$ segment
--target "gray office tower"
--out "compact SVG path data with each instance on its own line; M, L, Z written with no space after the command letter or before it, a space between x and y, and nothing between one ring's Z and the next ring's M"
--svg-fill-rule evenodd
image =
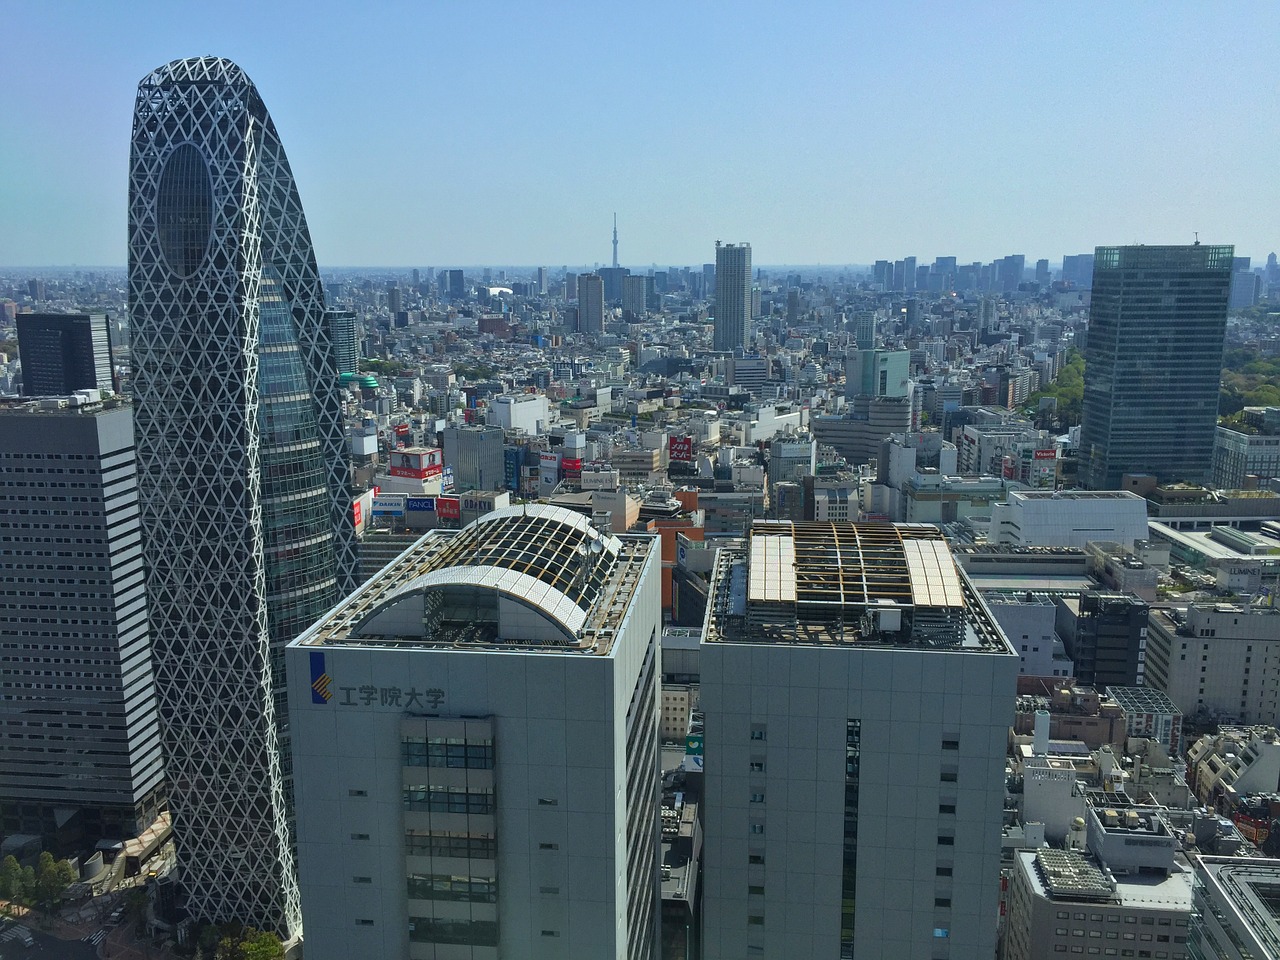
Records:
M716 284L713 347L719 351L731 351L745 346L748 341L749 326L752 315L752 264L750 243L724 244L716 242Z
M446 428L443 433L443 455L445 466L453 471L455 488L458 492L498 490L503 489L505 480L504 453L504 430L499 426L467 425Z
M714 566L700 651L705 734L703 957L707 960L738 960L753 956L799 960L918 960L991 958L996 949L1006 739L1013 712L1018 658L935 526L755 521L744 548L721 548Z
M104 838L129 839L150 826L164 807L164 777L145 594L132 415L128 402L120 397L101 402L95 390L67 398L14 402L0 408L0 663L0 835L38 834L47 848L69 853Z
M129 282L140 496L157 685L165 735L179 869L190 912L199 921L248 923L290 938L299 928L299 903L290 841L289 754L283 648L353 587L355 551L347 456L333 346L307 224L282 144L257 89L238 66L222 58L204 57L171 62L141 80L133 118L129 197Z
M1199 245L1100 247L1095 252L1090 318L1085 352L1086 368L1080 448L1080 484L1094 490L1119 489L1124 474L1154 474L1162 481L1207 481L1211 472L1227 309L1233 260L1232 246Z
M16 319L22 374L23 394L27 396L63 396L79 390L94 388L113 394L113 360L106 314L33 314L18 314Z
M578 311L578 332L588 334L599 334L603 332L605 298L603 280L598 274L584 274L577 277Z

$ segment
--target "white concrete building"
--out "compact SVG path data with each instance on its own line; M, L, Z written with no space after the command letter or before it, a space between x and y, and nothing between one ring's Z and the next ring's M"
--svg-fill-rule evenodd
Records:
M550 425L549 407L547 398L544 394L530 393L506 394L491 398L485 421L491 426L499 426L506 431L519 430L530 436L538 436L546 433Z
M1280 609L1233 603L1195 603L1186 608L1153 609L1150 613L1146 652L1146 682L1167 694L1183 713L1189 715L1204 711L1226 722L1280 724Z
M1020 659L1019 674L1040 677L1070 677L1073 673L1072 664L1055 632L1056 605L1048 594L1026 591L989 591L984 594L984 599Z
M300 879L308 960L366 957L445 960L653 958L658 930L659 762L657 753L660 604L657 540L604 534L580 515L549 506L495 510L459 532L433 531L289 646Z
M928 960L935 957L991 957L995 947L1005 746L1013 705L1018 660L934 526L755 522L745 549L721 548L713 575L701 651L701 694L705 717L704 885L703 956L708 960L751 957Z
M1135 542L1148 539L1147 505L1145 499L1127 491L1045 491L1018 490L1010 492L1005 503L993 504L991 542L1021 546L1066 546L1083 548L1090 541L1113 541L1132 551Z

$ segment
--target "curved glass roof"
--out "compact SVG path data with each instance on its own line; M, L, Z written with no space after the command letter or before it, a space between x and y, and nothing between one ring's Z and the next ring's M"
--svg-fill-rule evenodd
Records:
M600 532L581 514L548 505L529 505L498 509L483 516L462 530L432 561L431 569L411 578L382 598L361 622L368 623L382 611L410 596L435 588L471 586L489 588L535 610L558 626L571 637L577 637L585 624L592 605L623 547L618 537Z

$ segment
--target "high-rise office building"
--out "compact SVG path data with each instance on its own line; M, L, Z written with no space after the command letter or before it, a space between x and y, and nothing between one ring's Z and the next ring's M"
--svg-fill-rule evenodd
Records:
M599 268L596 272L603 282L603 295L606 302L613 304L620 303L622 297L623 279L630 274L629 268L613 266Z
M647 313L647 290L652 278L638 275L630 275L623 278L622 295L621 301L624 319L637 321L643 319Z
M1206 481L1211 471L1228 298L1233 260L1231 245L1098 247L1095 254L1080 443L1080 481L1089 489L1118 489L1124 474L1151 473L1163 481Z
M903 276L904 280L903 287L904 291L911 291L916 288L917 268L917 258L913 256L904 258L903 265Z
M749 339L749 328L752 315L752 269L750 243L726 244L716 241L716 282L713 348L719 351L731 351L745 346Z
M125 399L102 402L89 390L77 396L0 406L0 663L0 833L40 835L47 849L80 849L104 838L134 837L154 822L164 803L164 774L153 676L139 524L132 412Z
M703 955L708 960L754 956L875 960L992 957L996 945L1005 755L1019 659L934 526L756 521L744 549L721 548L714 566L700 651L705 734Z
M203 57L170 62L141 80L135 107L130 161L129 272L139 486L158 695L165 734L179 867L191 914L201 921L242 921L291 937L300 920L290 838L288 733L283 647L336 603L354 581L354 535L335 358L307 224L282 144L257 90L240 68L226 59Z
M653 960L658 940L660 559L656 539L605 534L578 513L530 504L490 512L457 533L434 530L298 639L288 650L292 716L297 741L298 847L308 960L345 960L360 957L562 960Z
M603 332L605 298L603 280L598 274L582 274L577 279L578 307L578 332L588 334L599 334Z
M63 396L84 389L99 389L113 394L113 359L106 314L17 314L16 321L22 370L23 394L27 396Z
M910 351L903 350L899 351L866 349L850 350L845 359L846 382L845 395L849 400L859 396L905 398L910 394Z
M578 274L569 272L565 274L565 301L571 301L578 298Z
M333 345L337 374L358 372L358 362L361 356L361 324L355 312L351 310L331 309L324 314Z
M502 489L505 479L503 452L504 430L497 426L466 425L457 427L447 427L443 432L443 456L445 467L453 472L455 488L461 492L473 490L484 491Z
M1077 287L1088 288L1092 282L1094 262L1094 254L1081 254L1077 255L1063 255L1062 279L1067 282Z
M544 267L538 267L536 273L536 292L540 295L546 295L548 287L547 280L547 269Z
M875 348L876 314L872 311L864 310L856 313L851 324L856 346L859 350L870 350Z

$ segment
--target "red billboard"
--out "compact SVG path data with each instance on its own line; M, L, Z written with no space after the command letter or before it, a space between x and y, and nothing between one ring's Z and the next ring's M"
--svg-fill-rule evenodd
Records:
M669 460L688 463L693 461L693 439L689 436L670 436L669 441Z
M440 475L442 468L442 454L437 448L408 448L391 453L390 474L393 476L420 479L426 479Z
M561 466L566 477L577 478L581 476L582 461L581 458L571 458L563 457L561 460Z
M1056 459L1056 449L1049 449L1045 450L1038 450L1034 451L1034 459L1039 460L1052 460Z
M437 516L442 519L450 519L457 520L461 518L460 501L458 497L436 497L435 502Z

